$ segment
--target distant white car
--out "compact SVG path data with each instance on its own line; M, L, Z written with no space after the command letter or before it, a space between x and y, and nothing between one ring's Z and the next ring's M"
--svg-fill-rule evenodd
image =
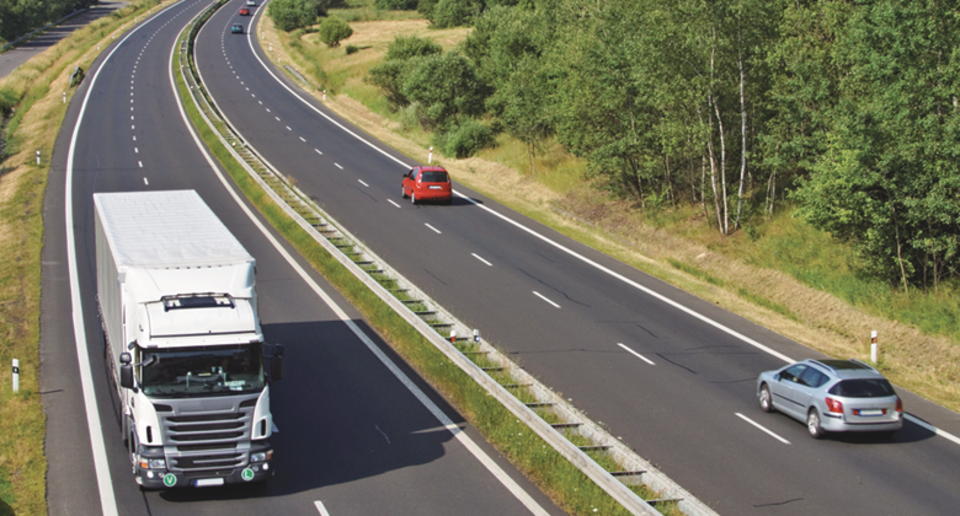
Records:
M249 7L256 7L257 5L257 4L255 0L247 0L246 5Z

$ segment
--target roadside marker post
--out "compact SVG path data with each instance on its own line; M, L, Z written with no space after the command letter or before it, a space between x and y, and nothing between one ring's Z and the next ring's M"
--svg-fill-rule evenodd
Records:
M18 393L19 389L19 363L18 359L12 359L12 389L14 393Z
M870 349L871 359L872 364L876 365L878 360L878 331L874 329L871 333L871 345Z

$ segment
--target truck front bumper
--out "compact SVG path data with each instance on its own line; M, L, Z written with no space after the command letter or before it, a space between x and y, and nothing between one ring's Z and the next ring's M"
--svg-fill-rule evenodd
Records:
M258 482L264 481L274 474L270 461L258 463L253 463L243 468L235 468L226 472L222 470L209 472L195 471L175 471L152 469L146 470L138 467L136 478L138 484L149 489L162 489L182 487L208 487L228 484Z

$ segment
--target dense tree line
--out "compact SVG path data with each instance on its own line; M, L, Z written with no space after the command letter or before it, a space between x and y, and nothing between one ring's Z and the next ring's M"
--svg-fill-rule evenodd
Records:
M79 8L87 7L94 4L97 0L0 0L0 40L11 41L49 23L57 20Z
M960 9L955 2L936 0L866 0L859 2L816 0L619 0L611 3L592 0L419 0L418 6L438 27L452 22L475 27L465 44L450 52L472 69L473 90L483 95L483 120L527 143L531 158L545 139L554 138L587 162L591 175L616 195L633 198L651 210L683 203L699 205L710 224L723 234L735 233L753 218L772 213L779 199L791 198L799 215L815 226L856 244L874 273L902 285L935 287L946 277L957 276L960 256L960 49ZM417 84L406 81L421 60L388 61L370 74L399 109L409 109ZM445 120L429 116L427 122L442 127ZM458 111L458 124L463 125L466 111Z

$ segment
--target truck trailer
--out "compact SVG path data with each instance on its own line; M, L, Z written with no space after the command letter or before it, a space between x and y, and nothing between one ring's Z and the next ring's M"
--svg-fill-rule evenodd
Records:
M272 475L273 447L268 441L275 429L270 408L270 384L282 378L282 346L265 344L257 312L255 286L255 261L194 190L94 193L98 298L107 366L118 392L122 433L137 483L146 488L198 487L264 481Z

